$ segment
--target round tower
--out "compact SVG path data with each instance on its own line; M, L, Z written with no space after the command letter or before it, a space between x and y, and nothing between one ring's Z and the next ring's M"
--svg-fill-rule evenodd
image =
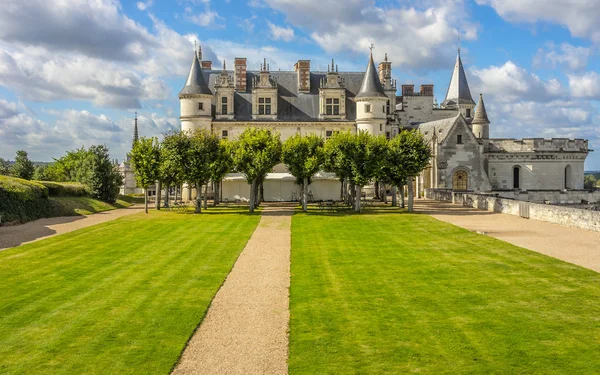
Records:
M378 77L371 51L369 62L358 93L355 98L356 106L356 117L357 131L366 131L374 135L385 134L386 118L386 106L388 99Z
M199 49L198 54L194 53L194 56L189 74L185 85L179 94L180 104L180 112L181 130L192 132L198 129L204 129L211 130L212 116L212 109L213 95L205 82L200 63L200 59L202 58L201 49Z
M489 139L489 126L490 122L488 118L483 99L482 94L480 94L479 102L475 110L475 114L472 123L472 130L475 136L479 139Z

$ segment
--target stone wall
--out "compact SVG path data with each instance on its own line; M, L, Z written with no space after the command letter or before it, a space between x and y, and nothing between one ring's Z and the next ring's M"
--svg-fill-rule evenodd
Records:
M431 199L459 204L463 206L495 212L525 217L530 219L544 221L556 224L596 231L600 232L600 212L582 209L541 204L503 198L493 195L454 192L450 190L440 189L426 189L425 196L427 199Z
M494 193L500 197L505 198L536 203L559 204L581 204L582 202L595 203L600 202L600 190L593 191L581 190L529 190L525 191L519 190L508 190L506 191L495 191Z

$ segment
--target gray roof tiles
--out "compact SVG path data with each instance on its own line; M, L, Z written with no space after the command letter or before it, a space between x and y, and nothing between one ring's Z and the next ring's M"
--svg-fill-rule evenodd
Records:
M440 143L445 139L450 131L458 120L462 115L461 113L458 113L457 116L440 120L433 121L419 124L416 128L422 133L427 141L431 142L434 136L437 138L437 142Z
M459 51L456 61L454 69L445 99L441 106L453 106L459 104L475 104L472 98L461 59Z
M358 94L355 96L358 98L367 98L378 97L387 98L378 76L377 73L372 56L371 54Z
M472 124L490 124L483 100L482 94L480 94L480 97L479 102L476 108Z
M196 54L194 56L188 77L185 85L180 92L179 95L190 94L205 94L212 95L212 93L209 89L205 82L204 75L202 71L201 67ZM214 88L214 82L213 85Z

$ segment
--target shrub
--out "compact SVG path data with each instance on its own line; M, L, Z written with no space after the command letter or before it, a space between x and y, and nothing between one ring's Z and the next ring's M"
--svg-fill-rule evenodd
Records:
M11 177L0 176L0 212L2 222L24 222L43 217L48 217L51 213L51 205L48 199L48 188L39 183Z
M72 182L65 182L43 181L35 181L45 186L48 190L49 196L54 197L61 197L88 196L86 186L80 183Z

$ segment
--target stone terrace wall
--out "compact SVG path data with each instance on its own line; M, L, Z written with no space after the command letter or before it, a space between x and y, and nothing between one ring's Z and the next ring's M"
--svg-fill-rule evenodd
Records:
M454 192L450 190L440 189L425 189L425 197L428 199L450 202L464 206L495 212L525 217L536 220L544 221L561 225L596 231L600 232L600 212L575 208L556 206L526 202L498 197L494 195Z

